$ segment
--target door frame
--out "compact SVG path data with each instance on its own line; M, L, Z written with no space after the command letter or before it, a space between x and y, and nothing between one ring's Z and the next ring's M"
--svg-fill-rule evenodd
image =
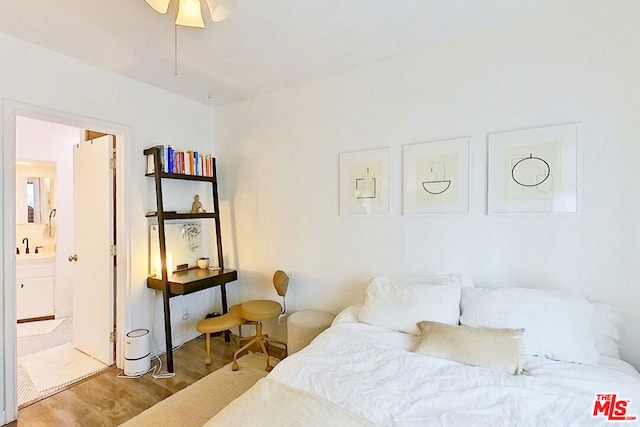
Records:
M132 131L130 127L97 119L54 110L39 106L7 100L2 101L2 144L0 163L3 167L0 186L3 190L2 208L0 225L2 229L3 243L0 247L1 274L4 286L0 297L4 310L2 320L4 356L0 353L0 364L4 378L4 414L0 414L0 420L5 422L17 419L18 410L16 373L17 367L15 293L15 273L16 267L14 243L15 229L15 164L16 142L16 117L21 116L68 125L115 135L116 141L116 233L117 252L116 291L116 366L121 369L123 365L124 341L125 331L131 329L131 257L131 220L129 212L131 196L125 185L127 178L131 174Z

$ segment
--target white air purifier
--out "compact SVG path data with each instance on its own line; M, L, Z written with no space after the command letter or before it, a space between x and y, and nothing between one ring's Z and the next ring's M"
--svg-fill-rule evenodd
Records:
M124 356L124 374L127 376L139 376L148 372L150 368L149 330L145 329L138 329L128 332L125 337Z

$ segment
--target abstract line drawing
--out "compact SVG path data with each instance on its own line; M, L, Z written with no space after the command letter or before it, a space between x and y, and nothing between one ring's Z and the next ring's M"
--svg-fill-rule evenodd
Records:
M340 153L339 162L340 215L389 215L389 208L390 189L389 182L389 165L390 152L388 148Z
M564 124L492 133L488 135L488 214L535 213L578 213L579 191L578 181L579 175L578 149L579 135L579 123L568 123Z
M451 180L446 179L446 174L445 170L446 166L444 162L435 162L431 164L430 173L435 179L424 181L421 183L424 190L428 193L434 195L442 194L446 192L451 186Z
M468 213L469 189L469 138L459 138L404 145L403 150L403 215L431 214Z
M198 237L201 232L201 224L197 223L184 223L180 231L183 239L187 239L190 250L193 252L198 248L200 244L198 241Z
M531 152L528 157L512 160L517 160L513 165L511 171L512 179L519 185L523 187L537 187L546 181L551 175L551 169L549 163L541 157L534 157Z
M368 166L366 169L366 175L363 177L355 179L356 199L376 199L376 192L377 188L376 183L376 178L370 175L370 169Z

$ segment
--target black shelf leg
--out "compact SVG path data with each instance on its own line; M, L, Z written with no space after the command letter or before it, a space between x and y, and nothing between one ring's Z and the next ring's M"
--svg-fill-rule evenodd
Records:
M166 289L163 293L163 298L165 329L166 352L167 372L172 373L174 372L173 354L171 325L170 306L169 292Z
M228 312L228 308L226 290L226 283L225 285L224 283L220 285L221 291L221 298L223 314L225 314ZM224 333L225 338L225 342L229 342L231 341L230 332L231 331L227 330Z

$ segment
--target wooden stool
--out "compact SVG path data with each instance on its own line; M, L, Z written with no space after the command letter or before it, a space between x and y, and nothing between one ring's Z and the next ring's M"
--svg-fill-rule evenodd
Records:
M270 339L268 335L263 333L263 321L275 320L286 311L278 302L268 300L253 300L231 307L228 313L218 317L208 319L198 322L196 329L201 333L205 333L207 357L206 364L211 364L210 351L210 334L227 330L227 329L244 324L251 324L256 326L256 336L243 337L239 336L236 340L236 350L233 357L232 371L240 369L237 362L238 356L253 345L257 345L265 355L267 372L271 371L272 367L269 363L269 356L266 345L275 343L283 346L285 357L287 353L287 344L278 340ZM283 270L277 270L273 276L273 285L279 296L283 297L283 303L288 288L289 278ZM240 347L242 341L249 341L244 346Z
M282 312L282 308L280 304L274 301L268 300L253 300L239 305L241 318L247 323L256 325L256 332L255 336L245 337L239 337L237 342L248 341L234 353L232 368L233 372L239 369L237 361L237 356L253 345L258 345L265 356L266 365L265 370L269 373L273 368L269 362L269 354L265 344L277 344L283 346L285 354L287 353L287 344L269 337L267 334L263 334L263 326L262 322L277 319Z
M203 320L197 323L196 328L198 332L205 334L206 351L207 355L205 361L208 366L211 362L211 341L210 334L225 331L231 328L241 325L244 321L241 315L240 305L235 305L230 308L228 313L215 317Z

